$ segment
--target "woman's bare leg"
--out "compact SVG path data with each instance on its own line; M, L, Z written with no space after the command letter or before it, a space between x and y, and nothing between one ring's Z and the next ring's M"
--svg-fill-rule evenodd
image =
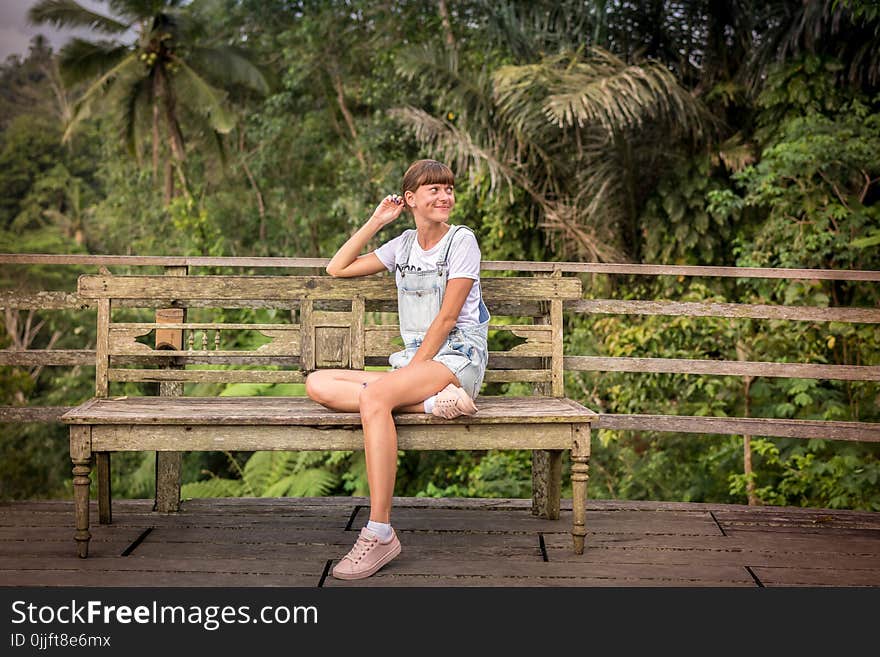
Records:
M390 373L386 371L372 371L337 369L327 369L313 372L309 374L305 382L307 395L313 400L332 410L344 412L356 412L360 411L359 398L364 385L379 380ZM406 412L424 412L424 407L422 403L416 403L396 409Z
M361 386L359 405L364 435L367 471L371 505L370 520L386 523L390 520L391 503L396 475L397 453L397 434L391 411L419 407L423 401L452 383L457 383L457 379L445 365L435 360L411 364L401 369L388 372L372 381L365 387Z

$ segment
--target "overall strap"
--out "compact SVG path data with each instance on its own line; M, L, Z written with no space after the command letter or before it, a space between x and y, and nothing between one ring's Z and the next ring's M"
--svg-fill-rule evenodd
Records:
M468 226L457 225L450 228L450 232L443 256L438 261L438 265L445 267L452 247L454 238L459 229L463 229L474 233Z
M403 255L403 261L396 264L404 270L408 265L413 243L417 235L417 230L413 229L409 229L402 234L404 235L401 246L398 250L398 254L402 249Z

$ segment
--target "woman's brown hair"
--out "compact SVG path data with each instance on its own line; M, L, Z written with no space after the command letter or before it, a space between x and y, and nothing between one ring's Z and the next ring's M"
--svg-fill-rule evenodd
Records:
M415 162L408 168L403 177L402 184L402 192L404 196L407 191L415 192L421 185L430 184L454 185L454 174L448 166L435 160L429 159L423 159Z

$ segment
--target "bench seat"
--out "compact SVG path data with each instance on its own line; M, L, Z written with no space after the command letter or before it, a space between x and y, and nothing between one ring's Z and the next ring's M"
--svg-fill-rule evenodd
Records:
M62 419L66 424L88 426L91 452L138 450L177 451L206 450L356 450L364 448L359 414L330 411L306 397L123 397L93 399L65 414ZM587 431L596 414L571 399L550 397L487 397L478 398L479 413L446 421L428 414L402 413L395 415L399 448L404 449L571 449L573 427L585 427Z
M143 425L204 423L222 425L280 425L361 426L359 413L343 413L329 410L306 397L143 397L95 398L66 413L61 420L68 424L138 424ZM484 396L477 399L479 412L473 416L445 420L428 414L412 413L395 414L397 425L434 425L463 424L476 425L512 423L527 424L589 422L596 414L572 399L544 396L515 397Z

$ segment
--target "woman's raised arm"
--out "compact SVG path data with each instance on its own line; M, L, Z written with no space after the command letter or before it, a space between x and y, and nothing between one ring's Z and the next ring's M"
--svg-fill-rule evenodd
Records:
M377 273L385 269L384 265L374 253L359 255L372 237L382 228L396 219L401 213L403 209L402 199L395 195L389 195L384 198L376 208L368 221L340 248L327 265L326 270L329 275L336 277L356 277Z

